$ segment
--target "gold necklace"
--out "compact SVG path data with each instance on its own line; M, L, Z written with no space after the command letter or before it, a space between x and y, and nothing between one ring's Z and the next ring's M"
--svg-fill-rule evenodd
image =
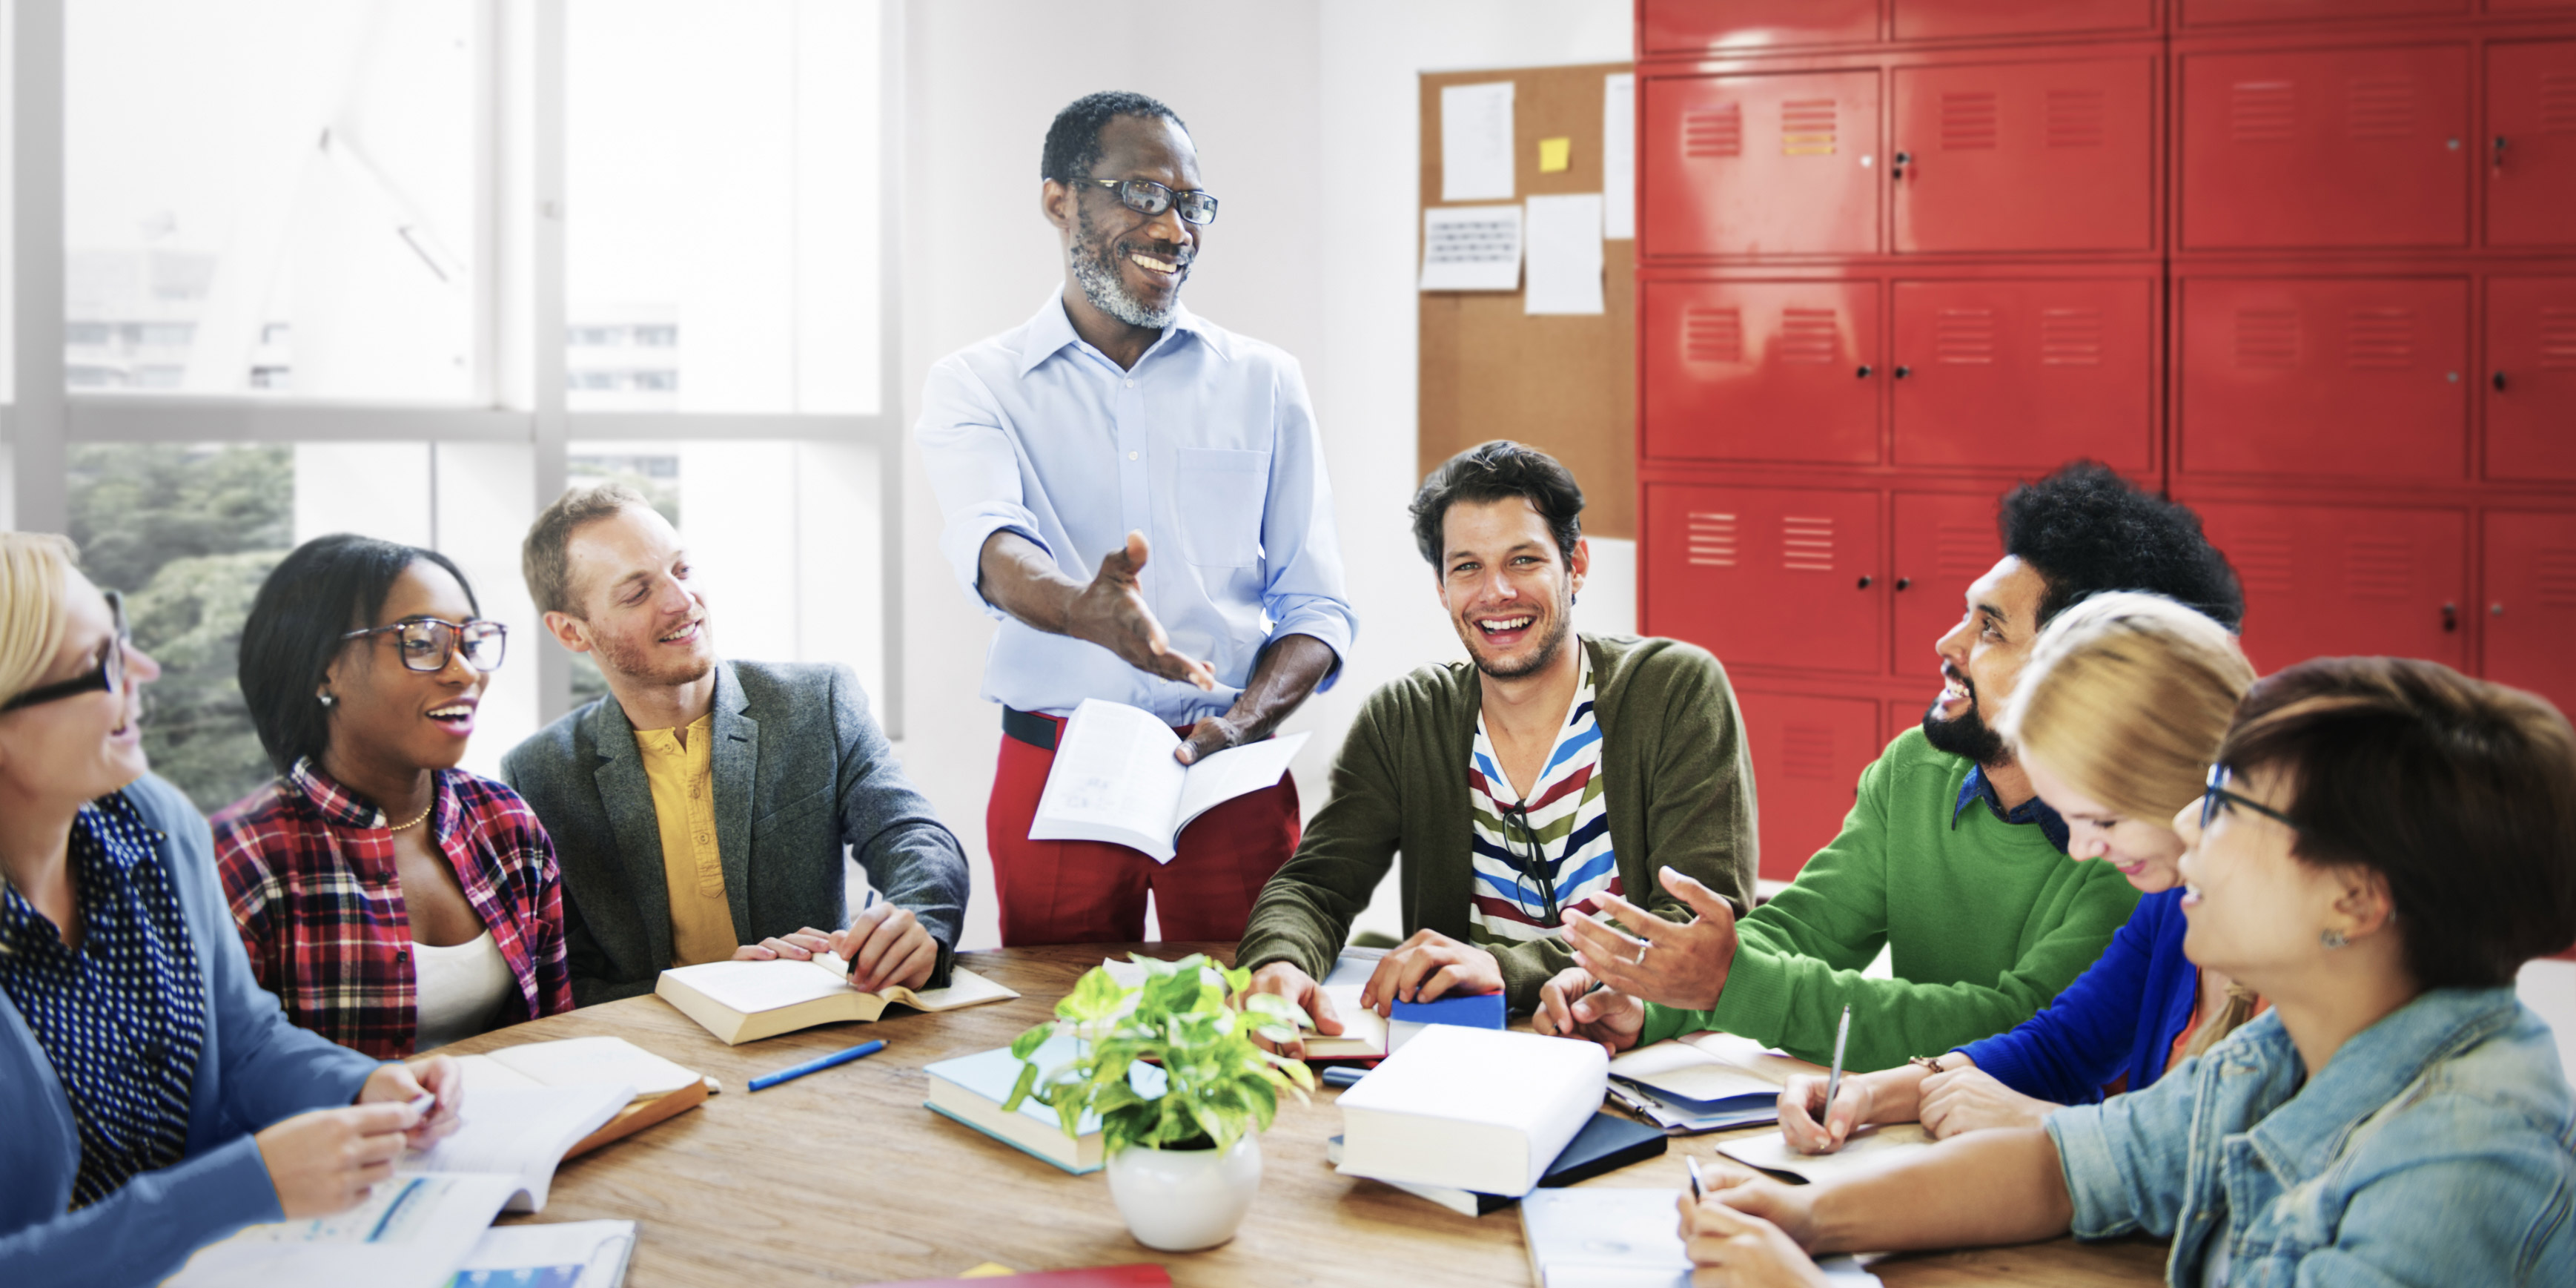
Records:
M430 806L422 811L419 815L404 823L389 825L388 832L398 832L418 826L426 820L435 807L435 792L433 791Z

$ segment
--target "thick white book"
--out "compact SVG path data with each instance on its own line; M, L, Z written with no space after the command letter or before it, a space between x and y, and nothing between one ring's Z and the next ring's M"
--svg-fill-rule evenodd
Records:
M1100 841L1132 847L1165 864L1176 856L1176 838L1195 818L1225 801L1278 784L1309 735L1299 732L1227 749L1186 767L1172 757L1181 740L1160 718L1138 707L1087 698L1066 722L1027 839Z
M1607 1055L1593 1043L1452 1025L1432 1025L1340 1096L1345 1142L1340 1171L1351 1175L1519 1197L1534 1189L1560 1153L1600 1107L1607 1087Z

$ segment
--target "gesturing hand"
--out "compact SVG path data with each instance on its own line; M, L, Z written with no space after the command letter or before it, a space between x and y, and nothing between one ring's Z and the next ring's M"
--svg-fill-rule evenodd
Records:
M382 1064L368 1076L354 1102L359 1105L390 1103L406 1104L426 1092L437 1097L429 1113L405 1132L406 1142L412 1149L427 1149L461 1126L464 1097L463 1067L453 1058L442 1054L417 1057L407 1062Z
M1643 1009L1634 998L1606 989L1595 988L1587 973L1576 967L1563 971L1542 986L1539 1009L1532 1017L1533 1031L1544 1036L1559 1036L1598 1043L1612 1056L1635 1045L1643 1024Z
M1066 613L1066 633L1108 649L1131 666L1166 679L1186 682L1212 692L1217 685L1211 664L1173 652L1165 632L1142 596L1138 575L1149 560L1149 545L1141 531L1130 531L1122 548L1102 556L1095 578L1073 600Z
M343 1212L365 1199L373 1185L391 1178L395 1162L405 1150L405 1131L417 1125L419 1116L404 1102L379 1102L343 1108L310 1111L283 1120L256 1134L254 1140L287 1219L307 1219Z
M1663 887L1697 913L1697 920L1685 923L1670 922L1614 894L1598 895L1600 905L1634 933L1634 938L1583 912L1570 910L1563 915L1569 939L1583 968L1604 985L1640 999L1689 1010L1707 1010L1717 1006L1738 945L1734 910L1726 899L1694 879L1666 865L1658 874Z
M1206 757L1238 745L1247 740L1245 727L1230 714L1224 717L1212 716L1203 717L1196 722L1187 738L1174 751L1174 758L1184 765L1193 764Z
M1498 961L1492 953L1426 928L1414 934L1382 958L1361 992L1361 1002L1383 1016L1390 1014L1393 1002L1429 1002L1450 994L1469 995L1502 991L1504 984Z

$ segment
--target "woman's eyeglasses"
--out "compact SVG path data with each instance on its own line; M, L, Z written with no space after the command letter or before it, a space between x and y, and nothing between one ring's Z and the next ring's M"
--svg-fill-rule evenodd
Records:
M26 690L0 705L0 713L96 692L121 693L124 683L126 649L130 643L130 633L120 592L111 590L103 592L112 612L113 634L102 647L99 661L93 669L71 679Z
M2297 825L2284 813L2226 789L2225 784L2230 780L2230 772L2225 765L2212 765L2208 773L2199 818L2199 827L2206 831L2223 807L2239 807L2279 822L2296 830Z
M1140 179L1109 179L1085 178L1070 181L1076 184L1103 187L1112 190L1125 207L1147 217L1157 216L1177 205L1181 218L1190 224L1203 226L1214 222L1219 204L1218 199L1200 190L1177 191L1157 182Z
M389 633L397 636L399 657L407 670L432 674L447 668L453 656L461 653L471 668L487 674L500 668L506 649L506 625L479 617L459 624L431 617L415 617L381 627L345 632L344 641Z

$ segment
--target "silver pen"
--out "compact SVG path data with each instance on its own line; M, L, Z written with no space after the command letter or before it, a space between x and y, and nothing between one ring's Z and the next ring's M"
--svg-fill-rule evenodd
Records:
M1843 1072L1846 1047L1850 1028L1852 1011L1851 1004L1847 1002L1840 1017L1824 1105L1824 1113L1829 1117Z

